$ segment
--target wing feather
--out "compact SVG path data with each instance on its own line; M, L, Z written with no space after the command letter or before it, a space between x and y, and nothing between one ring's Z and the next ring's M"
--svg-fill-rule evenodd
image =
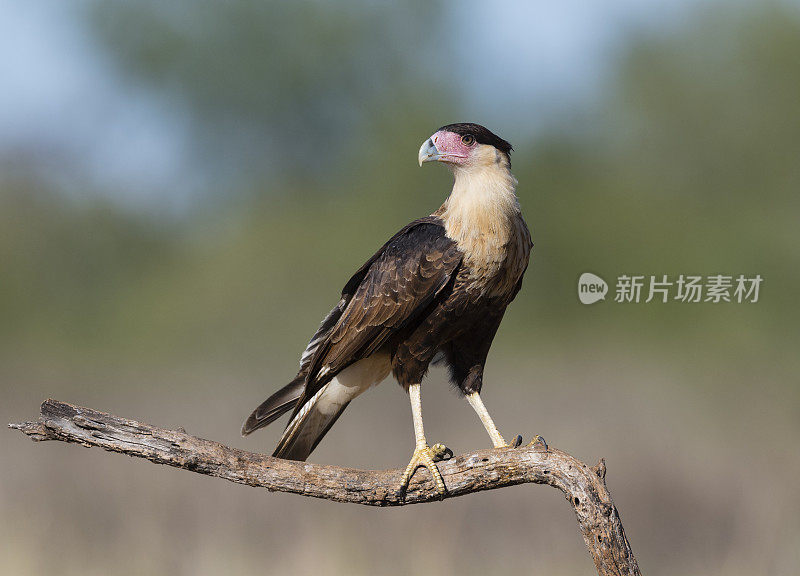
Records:
M345 288L351 287L352 295L337 322L331 329L325 341L319 343L310 362L306 389L295 410L299 412L306 399L311 397L328 381L339 372L351 364L370 355L384 345L395 334L416 318L430 306L454 277L463 255L446 235L439 219L427 218L414 222L395 236L360 270L363 275L356 287L352 281Z

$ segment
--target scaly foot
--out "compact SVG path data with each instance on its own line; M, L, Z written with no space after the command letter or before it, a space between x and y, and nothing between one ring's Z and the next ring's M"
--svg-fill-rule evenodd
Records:
M437 443L432 447L427 446L417 447L402 477L399 490L400 494L404 495L408 487L410 481L414 473L418 467L423 466L429 471L436 485L437 491L443 499L446 493L446 488L444 482L435 462L452 456L452 451L442 444Z
M535 435L532 440L527 446L532 446L541 450L541 451L548 452L549 448L544 438L539 435Z
M506 447L511 448L518 448L522 443L523 439L521 435L517 435L513 440L513 441L507 444Z

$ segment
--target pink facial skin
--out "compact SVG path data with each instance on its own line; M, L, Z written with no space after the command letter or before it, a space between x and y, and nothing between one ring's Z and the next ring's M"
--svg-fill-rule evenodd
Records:
M432 142L439 152L440 156L438 161L458 165L465 164L478 144L473 139L470 146L465 145L462 141L462 136L453 132L445 131L437 131L431 138Z

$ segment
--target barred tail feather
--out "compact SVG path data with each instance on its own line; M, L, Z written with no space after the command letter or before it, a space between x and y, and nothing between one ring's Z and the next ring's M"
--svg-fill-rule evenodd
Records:
M381 352L360 360L346 368L321 387L316 393L309 397L302 396L295 408L295 412L280 441L273 455L280 458L304 461L311 453L352 400L371 387L381 381L389 374L391 367L390 357L388 353Z
M305 461L346 408L355 395L352 390L344 388L335 379L327 384L305 403L288 425L272 456L285 459Z

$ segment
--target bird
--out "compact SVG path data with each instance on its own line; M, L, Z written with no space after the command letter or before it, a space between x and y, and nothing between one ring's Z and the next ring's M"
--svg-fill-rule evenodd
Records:
M290 410L292 415L272 456L292 460L305 461L353 399L392 375L410 397L416 446L397 489L404 494L417 468L427 468L441 497L447 492L436 462L453 453L442 444L429 445L424 432L421 399L421 384L432 362L443 362L449 369L450 381L476 412L496 448L519 445L506 443L480 397L488 352L507 308L520 290L533 245L516 193L517 181L511 171L511 144L478 123L456 123L441 127L421 145L418 155L419 165L436 161L449 167L454 177L451 193L433 214L414 220L394 235L355 272L342 290L340 300L322 322L300 357L300 368L295 378L256 408L242 426L243 437L271 423Z

